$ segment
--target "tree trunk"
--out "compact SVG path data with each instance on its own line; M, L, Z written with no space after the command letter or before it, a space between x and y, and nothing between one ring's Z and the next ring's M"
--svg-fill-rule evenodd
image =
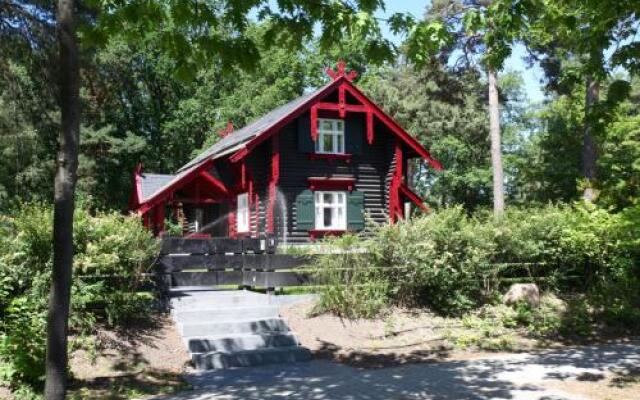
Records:
M594 107L599 99L599 82L589 75L586 79L586 91L585 104L584 125L582 155L582 173L586 185L584 189L583 196L584 200L589 201L594 201L596 197L596 190L592 187L597 173L597 154L594 136L594 125L592 113Z
M45 397L48 400L64 400L66 392L66 377L68 357L67 352L67 340L73 253L73 222L76 176L78 155L80 111L79 94L79 65L74 22L74 0L58 0L56 20L59 49L59 99L61 111L61 123L62 129L59 138L54 189L53 244L53 268L47 320L47 343Z
M489 94L489 106L490 128L491 152L493 182L493 200L494 214L497 218L502 215L504 211L504 188L502 160L501 137L498 93L497 82L497 74L491 67L488 70Z

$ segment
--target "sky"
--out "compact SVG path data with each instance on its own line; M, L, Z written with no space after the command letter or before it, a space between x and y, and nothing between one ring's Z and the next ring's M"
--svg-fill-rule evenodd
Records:
M505 64L505 70L512 71L520 73L524 81L525 89L529 100L533 102L539 102L544 99L544 95L541 89L540 81L543 76L543 73L539 66L529 67L522 57L527 53L522 45L517 45L513 47L513 52ZM416 18L421 19L428 4L430 4L429 0L385 0L386 8L385 13L380 13L380 17L384 17L397 12L411 13ZM384 35L397 44L403 39L394 35L389 31L385 24L381 24Z

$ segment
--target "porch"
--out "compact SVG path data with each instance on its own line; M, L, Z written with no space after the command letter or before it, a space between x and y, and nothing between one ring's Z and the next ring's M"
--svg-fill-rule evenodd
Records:
M138 214L142 217L143 224L157 236L167 234L180 236L203 237L224 237L233 235L233 225L231 220L236 207L235 189L230 189L231 183L225 183L221 177L214 176L210 171L202 170L192 176L171 175L143 173L139 165L134 174L134 178L136 189L130 201L130 209L136 209Z

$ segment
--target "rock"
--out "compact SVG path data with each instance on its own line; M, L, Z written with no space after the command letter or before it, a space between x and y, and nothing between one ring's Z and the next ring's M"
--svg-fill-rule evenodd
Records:
M538 307L540 303L540 294L538 286L535 284L512 284L507 293L503 297L503 303L507 305L513 305L519 302L524 302L528 304L532 307Z

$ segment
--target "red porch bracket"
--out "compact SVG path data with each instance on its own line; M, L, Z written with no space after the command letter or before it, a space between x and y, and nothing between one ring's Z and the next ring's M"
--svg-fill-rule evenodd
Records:
M402 183L399 188L401 193L407 197L410 200L417 206L424 211L429 211L429 209L421 198L407 186L403 183Z
M245 147L239 150L230 157L229 159L232 163L236 163L244 158L248 155L250 151L249 149Z

